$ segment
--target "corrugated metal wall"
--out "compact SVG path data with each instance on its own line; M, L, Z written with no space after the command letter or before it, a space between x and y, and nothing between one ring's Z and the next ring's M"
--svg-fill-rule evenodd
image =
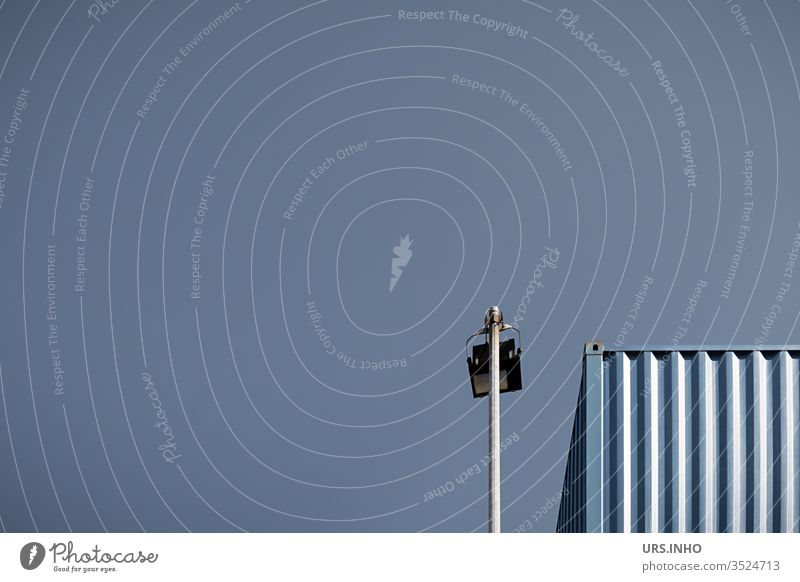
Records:
M800 525L800 423L799 395L800 347L769 348L627 347L617 351L604 350L601 342L586 343L583 372L564 484L570 495L563 496L558 518L557 531L657 532L797 532Z

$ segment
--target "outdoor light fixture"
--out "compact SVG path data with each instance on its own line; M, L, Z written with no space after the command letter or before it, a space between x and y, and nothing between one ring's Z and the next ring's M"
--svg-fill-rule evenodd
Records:
M500 393L519 391L522 387L520 363L521 349L515 349L515 340L512 338L499 343L500 367L500 384L499 389ZM467 358L468 366L472 388L473 397L478 398L487 396L490 391L490 365L491 349L490 342L474 345L472 356Z
M501 393L520 390L522 386L520 366L521 349L515 349L514 338L500 342L500 332L510 330L516 331L519 337L519 329L503 323L503 315L498 307L494 306L486 310L484 316L484 326L468 338L465 346L468 352L470 340L479 335L487 335L486 343L473 346L472 357L467 357L467 361L474 399L490 395L489 413L489 532L498 534L501 530L500 523L500 406L499 397Z

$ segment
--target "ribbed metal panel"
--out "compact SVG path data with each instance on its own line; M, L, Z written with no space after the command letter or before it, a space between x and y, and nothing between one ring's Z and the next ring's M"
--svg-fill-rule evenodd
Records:
M583 371L564 483L565 492L559 511L557 532L798 532L800 527L800 392L800 347L713 347L704 349L700 346L628 347L614 351L605 350L601 342L586 342Z

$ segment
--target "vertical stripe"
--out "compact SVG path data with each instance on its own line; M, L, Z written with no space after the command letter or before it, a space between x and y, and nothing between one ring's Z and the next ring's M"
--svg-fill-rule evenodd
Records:
M686 508L688 503L686 486L687 472L687 458L686 425L687 415L686 394L685 362L682 353L676 353L675 362L677 370L674 377L677 383L678 391L678 502L678 532L687 532L687 521Z
M793 448L792 473L792 481L794 489L793 504L793 518L786 530L789 531L800 532L800 416L800 373L800 361L794 356L791 376L792 380L791 388L793 405L790 413L792 421L792 436L790 436Z
M732 531L732 487L733 483L732 460L732 432L733 428L732 407L732 359L735 353L727 352L722 355L718 363L717 374L717 386L715 392L719 401L717 406L718 414L718 422L717 441L719 445L718 453L719 465L717 472L717 525L719 533Z
M784 401L781 408L784 413L781 433L782 437L782 470L783 508L782 531L787 532L792 531L794 520L794 454L793 429L795 421L793 412L794 402L794 361L788 352L782 352L781 357L781 391Z
M745 419L744 410L744 385L741 380L740 360L734 354L730 354L729 367L731 387L731 421L729 425L732 432L732 451L731 476L732 480L731 489L732 493L731 508L731 531L737 533L744 532L743 514L744 508L744 499L743 490L745 482L745 471L742 442Z
M767 532L767 495L768 491L767 478L767 434L768 430L767 423L767 381L766 362L764 357L759 351L754 354L755 373L756 384L755 389L757 393L756 399L757 423L756 438L758 450L757 481L757 492L758 506L757 520L758 526L756 531Z
M776 519L780 522L780 514L775 515L775 491L776 479L780 479L780 460L778 456L780 452L779 443L775 442L775 430L780 427L780 423L776 428L775 421L776 410L774 406L776 385L780 388L780 352L775 357L768 359L766 371L768 380L765 384L765 406L766 428L765 432L766 442L766 490L766 527L764 531L773 532ZM780 395L777 400L780 402Z
M590 352L585 356L586 364L586 387L585 414L586 436L584 440L585 445L586 473L585 483L586 487L586 527L588 532L602 531L603 523L602 519L603 491L602 449L603 435L602 431L603 387L602 352Z
M631 533L631 505L632 501L631 464L632 461L631 432L633 421L631 414L631 388L629 358L627 354L618 352L622 360L622 380L623 402L623 474L623 533Z
M597 445L599 447L600 463L600 468L598 472L599 484L599 493L597 503L599 506L599 518L595 532L602 532L604 527L606 514L604 501L605 497L605 482L604 473L606 460L605 455L605 448L606 432L604 418L604 412L606 408L606 396L607 390L605 370L603 369L604 357L602 353L598 359L600 367L598 371L599 381L599 393L597 397L599 408L596 413L599 417L600 429Z
M701 362L702 385L701 395L704 391L705 401L705 432L704 436L705 442L705 464L703 468L705 484L704 498L705 502L705 509L704 520L706 533L713 533L716 529L715 517L716 513L716 481L715 477L717 464L716 447L716 430L717 420L716 416L714 376L712 372L714 364L707 353L702 353Z
M665 473L665 477L669 479L670 485L670 495L669 532L679 531L678 515L682 499L679 495L679 479L677 475L677 470L679 463L678 443L679 425L678 395L677 388L678 367L677 363L679 352L670 352L670 380L669 384L670 396L670 433L668 438L670 454L670 473ZM665 383L665 395L666 393L666 381Z
M604 531L619 532L622 528L622 468L623 464L622 445L622 417L621 407L622 397L619 385L621 358L614 357L607 360L606 373L604 377L604 399L605 404L604 419L607 434L603 436L605 450L604 473L606 481L605 490Z
M659 451L659 395L658 362L654 353L647 352L649 367L649 378L651 390L649 395L650 401L650 482L651 486L650 497L650 511L651 523L648 531L657 533L660 529L659 516L659 499L660 481L659 462L660 458Z

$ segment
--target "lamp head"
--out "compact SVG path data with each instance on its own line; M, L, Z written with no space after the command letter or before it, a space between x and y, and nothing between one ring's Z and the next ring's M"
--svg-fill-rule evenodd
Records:
M521 349L515 349L515 342L513 338L500 342L499 348L500 360L500 393L522 390L522 386L520 365ZM489 394L490 388L490 369L491 347L487 341L486 343L474 345L472 356L467 358L468 366L473 394L474 398L480 398Z

